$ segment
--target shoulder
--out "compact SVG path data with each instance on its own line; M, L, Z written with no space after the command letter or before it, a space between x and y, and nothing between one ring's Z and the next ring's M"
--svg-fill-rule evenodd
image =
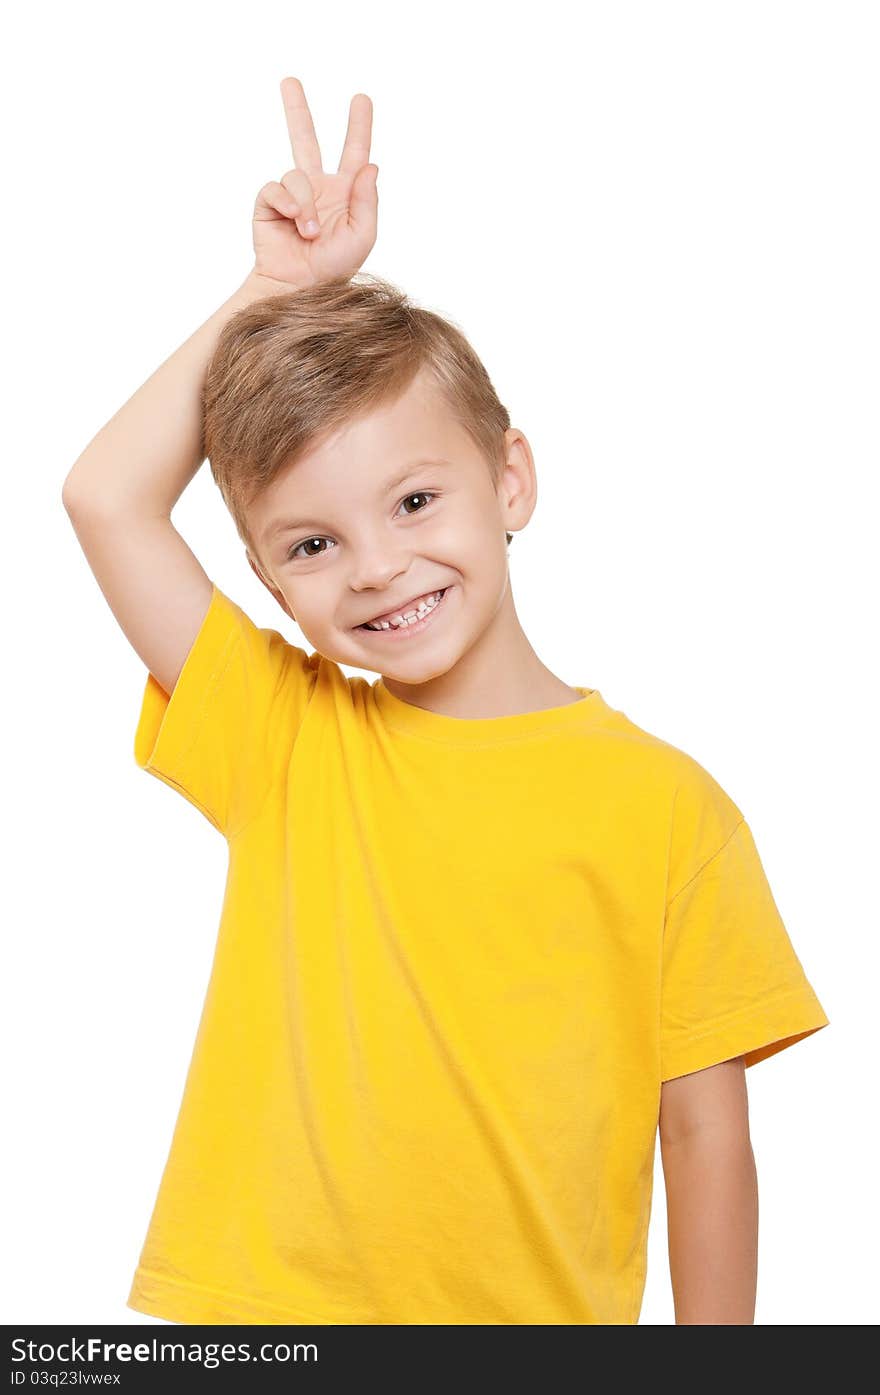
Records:
M602 724L601 735L616 761L633 766L633 772L678 806L680 815L684 817L706 806L715 806L725 817L734 812L741 817L729 796L712 773L687 750L633 721L625 712L610 707L608 720Z
M635 723L622 712L614 712L615 720L605 728L612 759L621 777L629 776L628 784L638 786L642 798L649 801L665 826L669 855L669 880L672 887L682 884L695 869L720 849L745 817L735 801L713 772L687 750Z

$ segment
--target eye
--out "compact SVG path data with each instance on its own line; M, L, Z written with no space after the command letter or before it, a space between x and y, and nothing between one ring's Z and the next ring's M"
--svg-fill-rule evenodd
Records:
M326 542L330 540L319 537L314 537L305 540L291 548L287 554L287 560L295 560L301 549L307 547L312 543L319 542ZM320 552L307 552L301 555L305 558L313 558L324 554Z
M312 543L331 543L332 547L337 545L330 540L319 536L315 536L304 540L291 548L287 554L287 561L316 558L325 554L321 551L301 550L308 549ZM436 496L436 492L430 491L418 491L407 496L401 501L402 505L414 499L432 501ZM424 510L427 505L423 503L417 509L410 511L409 516L413 514Z
M406 503L408 500L417 499L432 499L436 496L434 494L426 491L420 491L406 496L402 503ZM413 511L415 512L422 511L423 507Z

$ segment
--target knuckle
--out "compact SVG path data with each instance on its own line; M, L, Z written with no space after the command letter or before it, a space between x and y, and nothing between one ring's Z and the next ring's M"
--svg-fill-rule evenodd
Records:
M312 196L310 181L304 171L292 170L286 173L280 181L283 187L295 198L301 202L310 200Z

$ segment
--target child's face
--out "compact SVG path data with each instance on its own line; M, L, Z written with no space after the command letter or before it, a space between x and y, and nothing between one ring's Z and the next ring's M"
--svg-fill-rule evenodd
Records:
M251 508L247 522L259 556L248 561L316 651L333 660L417 685L447 672L505 612L512 614L505 531L519 531L532 515L536 494L534 467L528 443L517 429L509 429L507 465L496 490L488 464L476 445L455 420L434 384L419 375L401 398L354 421L283 472ZM388 612L413 609L409 602L448 587L437 610L415 629L368 631L358 626Z

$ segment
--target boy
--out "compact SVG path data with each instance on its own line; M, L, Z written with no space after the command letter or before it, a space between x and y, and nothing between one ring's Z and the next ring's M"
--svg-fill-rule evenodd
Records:
M828 1024L777 912L750 830L737 806L695 759L637 727L593 689L567 685L540 661L519 624L509 584L506 546L532 515L536 493L533 457L461 332L375 278L351 281L376 239L377 199L369 97L354 96L339 172L326 175L300 82L281 84L296 168L260 192L254 214L255 267L238 291L144 385L84 451L65 481L63 500L93 571L120 624L149 669L134 745L138 765L183 793L228 840L229 870L215 961L174 1137L128 1301L132 1309L179 1322L379 1324L636 1324L641 1307L657 1125L668 1198L670 1262L678 1324L754 1322L757 1198L743 1070ZM256 625L208 578L169 520L174 504L206 455L258 576L315 647L311 653ZM343 662L381 675L374 684L342 674Z

